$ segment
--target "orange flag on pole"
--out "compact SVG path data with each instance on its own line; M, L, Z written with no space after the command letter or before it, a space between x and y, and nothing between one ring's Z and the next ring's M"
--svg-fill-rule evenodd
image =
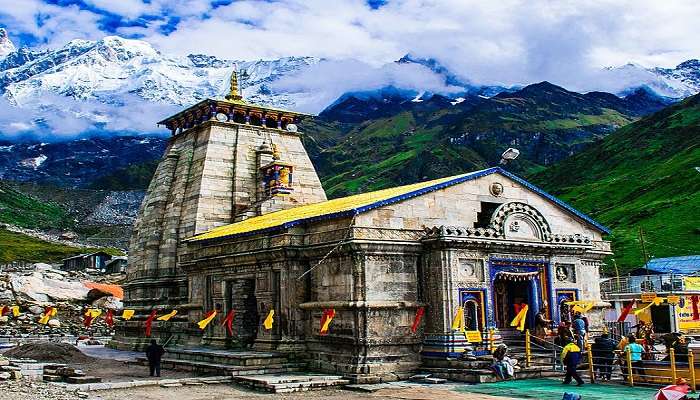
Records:
M223 321L222 320L221 326L225 326L230 336L233 336L233 328L232 330L233 319L235 315L235 311L234 310L230 310L227 314Z
M416 312L416 313L413 324L411 328L412 333L416 333L416 332L421 321L425 311L425 307L419 307Z
M206 314L204 319L198 322L198 325L201 330L204 330L209 323L215 318L217 314L217 310L213 310Z
M323 312L320 323L321 325L320 331L320 335L325 335L328 333L329 329L330 322L331 322L335 315L335 310L333 309L324 309Z
M8 314L9 314L10 310L8 306L2 305L4 306L0 307L0 316L4 316Z
M153 310L145 322L145 333L146 337L150 337L151 335L152 327L152 323L154 319L155 319L157 315L157 311Z
M112 327L114 323L113 318L113 311L110 309L108 309L106 314L104 318L105 322L110 328Z

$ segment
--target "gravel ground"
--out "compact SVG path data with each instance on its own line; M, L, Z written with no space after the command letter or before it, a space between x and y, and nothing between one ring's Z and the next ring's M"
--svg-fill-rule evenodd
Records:
M99 400L173 400L227 400L260 399L288 400L307 399L348 400L370 399L375 400L394 400L398 399L415 400L507 400L506 398L477 394L459 393L448 390L430 387L414 387L390 389L382 389L373 393L367 393L333 389L283 394L273 394L249 391L238 386L218 384L220 385L186 386L172 388L148 387L90 393L90 399Z
M75 392L68 391L63 388L45 383L41 381L30 381L25 379L18 381L6 381L0 382L0 397L3 400L74 400L88 398L88 394L83 394L79 395Z

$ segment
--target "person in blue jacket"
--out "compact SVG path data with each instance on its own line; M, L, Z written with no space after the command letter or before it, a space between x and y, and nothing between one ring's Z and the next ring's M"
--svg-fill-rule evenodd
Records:
M561 354L561 360L566 368L566 373L563 384L569 384L573 378L577 382L577 386L582 386L584 382L577 372L577 367L581 357L581 350L579 346L570 339L564 347Z

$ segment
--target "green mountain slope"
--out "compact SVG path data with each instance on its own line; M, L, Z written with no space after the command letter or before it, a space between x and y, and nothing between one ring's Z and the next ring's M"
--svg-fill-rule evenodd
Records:
M44 202L20 192L0 181L0 223L4 223L18 226L26 228L51 229L64 229L69 228L72 224L72 220L66 211L61 207L54 203Z
M700 254L700 173L694 169L700 166L700 94L624 127L587 149L530 178L535 182L613 229L612 239L616 262L622 270L642 266L643 258L638 238L638 228L643 227L648 253L655 257Z
M79 254L92 252L100 250L113 255L124 255L118 250L109 248L103 249L74 247L58 243L49 242L15 232L11 232L4 229L0 229L0 264L21 261L33 263L34 262L56 263L65 258Z
M459 173L495 165L502 151L511 146L519 148L523 155L510 167L513 171L522 174L534 173L577 152L618 128L637 119L644 113L635 101L604 93L578 94L543 81L512 93L502 93L491 98L469 96L461 102L453 102L439 95L419 102L410 101L391 105L394 114L348 124L327 120L326 115L342 114L347 106L355 117L361 114L358 101L339 102L315 121L304 123L303 130L308 138L305 142L328 195L335 197ZM367 113L371 114L377 106L373 103L368 105Z

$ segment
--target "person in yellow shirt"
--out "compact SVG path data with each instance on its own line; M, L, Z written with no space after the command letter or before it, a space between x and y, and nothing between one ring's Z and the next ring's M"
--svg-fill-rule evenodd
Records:
M563 384L569 384L573 378L577 382L577 386L582 386L584 382L577 372L577 367L581 357L581 350L579 346L571 340L569 339L567 344L564 347L561 354L561 361L566 367L566 373Z

